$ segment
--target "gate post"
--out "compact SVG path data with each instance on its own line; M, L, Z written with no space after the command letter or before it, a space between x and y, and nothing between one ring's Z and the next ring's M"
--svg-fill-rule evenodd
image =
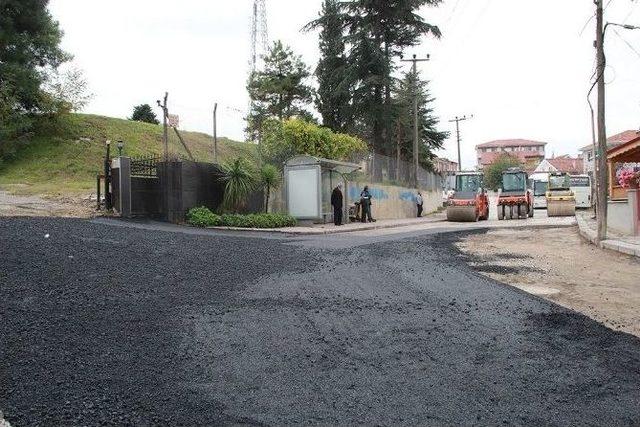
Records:
M120 157L120 180L119 178L120 192L121 216L125 218L131 218L131 159L128 157Z

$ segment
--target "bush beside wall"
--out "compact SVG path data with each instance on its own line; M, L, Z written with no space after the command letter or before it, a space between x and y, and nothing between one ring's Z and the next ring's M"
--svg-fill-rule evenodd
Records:
M289 215L271 213L249 214L228 214L218 215L212 212L207 207L198 207L190 210L187 215L187 222L191 225L198 227L203 227L222 226L244 228L278 228L296 226L296 219Z

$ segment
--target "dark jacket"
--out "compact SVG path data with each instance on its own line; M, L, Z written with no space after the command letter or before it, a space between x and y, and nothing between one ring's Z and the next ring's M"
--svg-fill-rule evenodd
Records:
M368 205L370 205L372 197L369 191L367 190L363 190L360 195L361 199L361 203Z
M331 205L337 208L342 208L343 206L343 195L341 191L337 186L333 191L331 197Z

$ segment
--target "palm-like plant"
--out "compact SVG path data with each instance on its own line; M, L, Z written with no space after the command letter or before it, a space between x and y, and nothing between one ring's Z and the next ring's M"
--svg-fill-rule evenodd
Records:
M245 202L247 197L256 187L256 175L253 165L247 160L241 157L238 157L222 165L222 173L221 180L225 183L225 188L223 200L223 204L225 208L237 212L241 205Z
M280 172L276 166L269 164L265 164L260 171L260 175L261 183L265 191L265 195L266 199L265 204L265 213L268 213L268 209L271 189L276 189L280 186L281 182L281 177Z

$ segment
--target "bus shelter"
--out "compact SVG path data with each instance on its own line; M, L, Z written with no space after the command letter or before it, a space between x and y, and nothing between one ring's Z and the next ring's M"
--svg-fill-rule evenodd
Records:
M348 204L347 196L347 181L344 175L360 169L359 165L351 163L343 162L305 155L301 155L289 159L285 164L284 172L286 208L289 214L300 220L308 220L325 223L333 220L333 209L331 205L331 193L338 184L343 184L342 190L344 198L343 209L343 217L346 217Z

